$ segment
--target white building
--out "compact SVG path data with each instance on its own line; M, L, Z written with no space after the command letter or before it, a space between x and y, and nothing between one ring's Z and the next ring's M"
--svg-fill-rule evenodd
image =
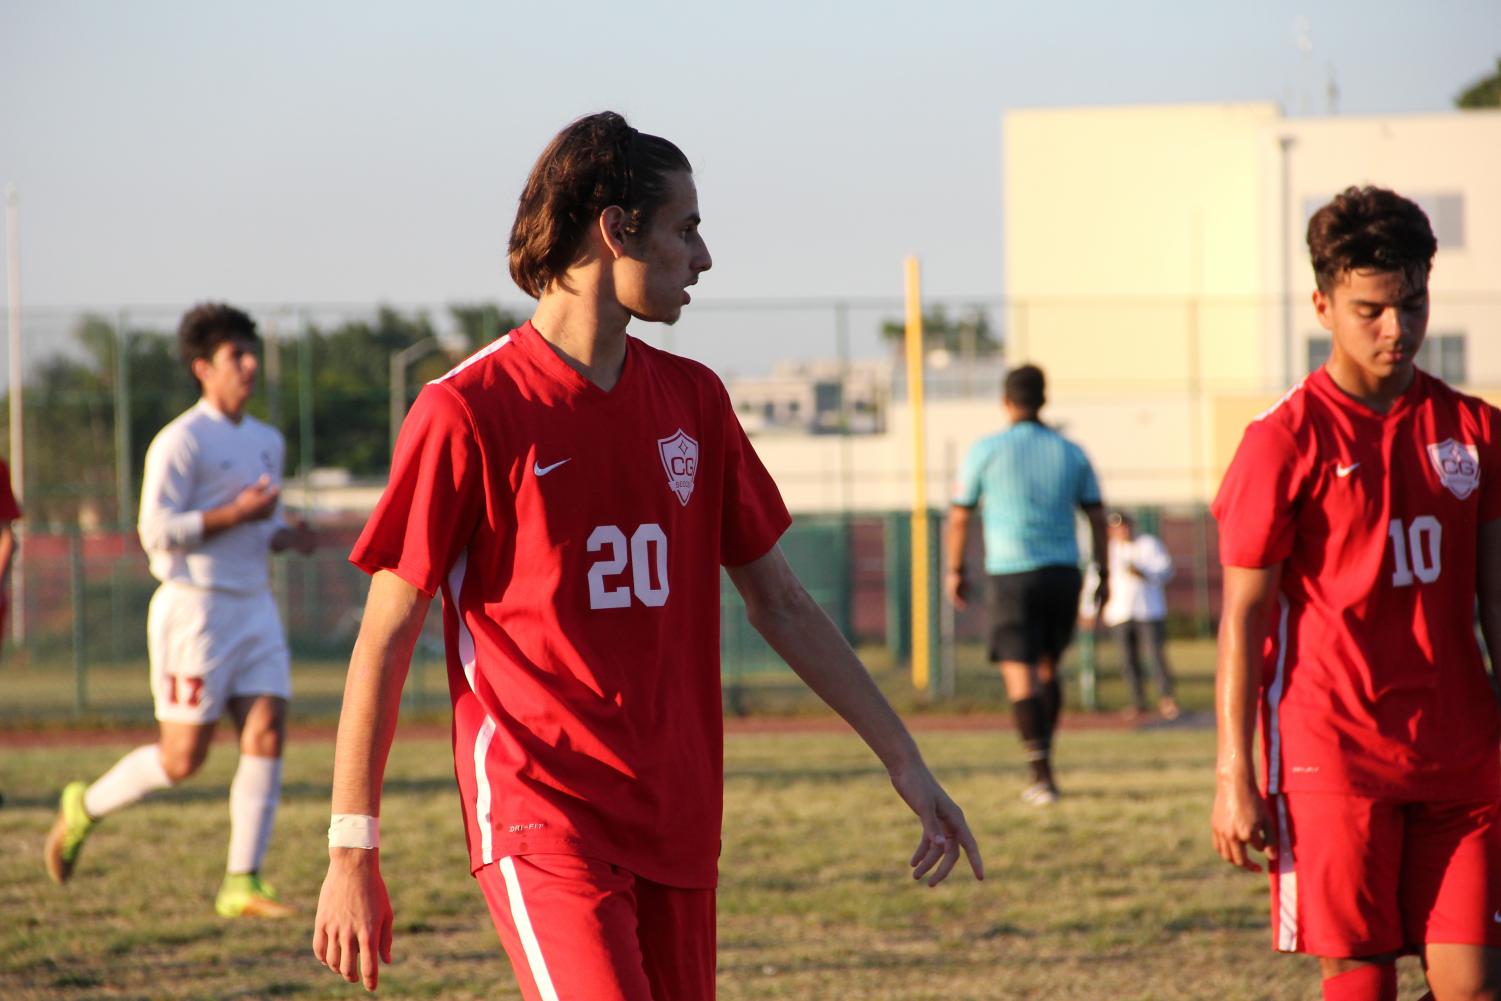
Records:
M1004 118L1004 217L1007 362L1041 364L1050 379L1047 418L1084 446L1097 465L1109 502L1195 504L1209 500L1247 422L1328 355L1328 341L1311 312L1313 280L1304 240L1310 213L1345 186L1372 183L1394 188L1427 208L1438 237L1429 346L1419 364L1475 393L1501 401L1501 112L1474 111L1384 116L1284 117L1274 103L1256 103L1015 111ZM913 497L911 421L899 391L888 409L884 433L850 438L760 434L756 447L796 510L901 508ZM930 399L926 410L929 501L943 505L952 473L969 442L1000 425L998 370L970 399Z

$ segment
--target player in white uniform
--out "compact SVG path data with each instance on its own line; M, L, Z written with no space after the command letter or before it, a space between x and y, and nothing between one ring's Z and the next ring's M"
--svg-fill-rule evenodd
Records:
M60 884L70 877L85 837L99 819L153 791L184 781L204 764L218 718L228 709L239 731L241 756L230 791L231 829L227 873L215 904L221 916L280 917L293 913L259 877L279 798L287 700L290 695L289 655L269 584L267 553L295 548L306 555L316 547L316 535L302 523L289 524L278 509L284 445L280 431L244 413L256 381L258 336L250 316L225 304L202 304L185 314L178 333L182 357L201 389L200 401L161 430L147 450L138 529L153 574L161 583L150 604L147 629L151 684L160 732L159 742L133 749L92 786L77 781L64 788L58 817L43 853L50 876Z

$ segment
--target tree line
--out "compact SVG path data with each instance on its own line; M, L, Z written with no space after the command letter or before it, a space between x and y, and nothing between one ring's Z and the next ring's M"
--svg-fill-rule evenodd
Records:
M130 527L138 497L145 450L158 430L198 399L198 388L178 354L175 332L131 326L122 331L116 322L88 314L69 333L75 351L53 355L29 371L24 391L27 521L35 531L47 526ZM428 313L381 307L372 319L347 320L328 328L311 323L294 334L264 341L256 393L247 410L281 429L287 441L287 475L302 473L307 457L316 466L344 467L357 476L384 476L390 461L390 360L392 355L438 335L439 326ZM525 318L492 304L450 306L441 349L411 363L407 383L407 404L423 384L496 337L519 325ZM303 456L304 438L312 443L312 456Z

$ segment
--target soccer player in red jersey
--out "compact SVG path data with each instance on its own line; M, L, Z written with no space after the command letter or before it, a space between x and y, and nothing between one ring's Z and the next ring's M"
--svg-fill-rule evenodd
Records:
M539 300L534 317L423 389L401 429L388 486L351 557L374 577L347 679L335 757L329 866L315 922L313 951L326 966L374 990L380 957L389 962L392 915L378 863L378 816L382 779L411 652L433 594L441 592L454 725L455 763L472 866L526 999L697 1001L715 996L715 886L723 794L718 594L721 565L744 597L750 619L791 667L865 739L922 825L912 871L934 886L965 852L976 878L983 876L981 858L961 812L931 775L909 735L840 634L798 582L776 544L790 517L740 425L720 380L700 364L655 349L626 334L630 319L673 323L689 300L687 289L709 265L690 165L677 147L606 112L571 123L544 151L525 186L510 240L510 269L518 285Z
M1216 695L1219 736L1213 835L1217 852L1230 864L1259 872L1247 849L1267 853L1275 948L1320 956L1324 997L1333 1001L1395 1001L1397 956L1418 953L1435 1001L1494 999L1501 990L1501 715L1474 632L1475 609L1492 655L1501 634L1501 412L1414 367L1429 317L1428 279L1437 242L1419 206L1386 189L1348 188L1311 217L1307 238L1317 282L1313 306L1333 342L1332 358L1248 426L1212 508L1221 528L1224 592ZM1259 714L1264 785L1258 788L1251 746Z

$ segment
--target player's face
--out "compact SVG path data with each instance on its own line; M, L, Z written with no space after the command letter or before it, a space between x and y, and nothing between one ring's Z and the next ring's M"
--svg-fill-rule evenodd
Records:
M1332 334L1333 349L1329 365L1338 382L1341 374L1365 388L1405 387L1412 374L1415 357L1425 337L1429 315L1427 277L1424 272L1358 270L1346 272L1328 294L1314 292L1314 303L1321 325Z
M669 196L656 212L646 232L627 239L625 256L617 264L615 289L621 305L635 318L671 324L678 319L684 306L692 300L686 288L696 283L699 275L713 264L699 229L700 219L695 185L691 173L680 171L668 175Z
M194 372L201 384L203 397L223 413L238 418L255 389L255 379L259 364L254 342L246 339L233 339L220 343L208 360L200 359L194 362Z

